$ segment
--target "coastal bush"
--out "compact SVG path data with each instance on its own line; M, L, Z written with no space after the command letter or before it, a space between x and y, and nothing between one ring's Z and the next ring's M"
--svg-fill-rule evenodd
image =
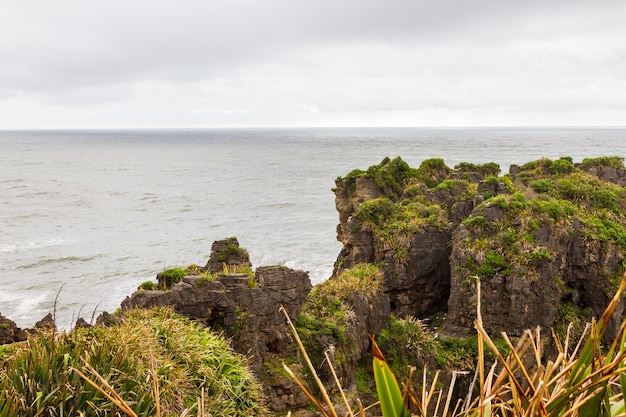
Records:
M0 363L0 391L7 405L2 417L23 416L91 416L120 415L117 406L83 378L80 373L96 382L97 374L140 416L154 416L159 408L163 415L182 415L195 405L203 390L204 408L214 415L233 415L250 416L266 414L261 388L247 367L244 359L233 351L222 337L166 309L132 311L122 318L121 322L108 328L79 328L70 333L38 332Z
M559 159L554 161L550 165L550 169L553 173L558 174L567 174L575 171L576 169L574 165L571 157L563 157Z
M451 192L456 191L460 191L461 194L466 191L471 184L466 180L452 179L447 179L442 181L436 185L435 189L439 189L444 190Z
M624 157L614 156L602 156L604 157L588 158L584 158L581 164L581 168L586 169L597 167L610 167L615 169L626 170L624 163Z
M415 170L409 167L409 165L399 157L392 159L386 157L377 165L370 166L364 175L370 177L379 188L384 191L389 193L390 196L395 198L399 197L406 185L406 181L410 178L415 176Z
M201 274L204 270L203 268L196 264L190 264L185 268L185 272L189 275L197 275Z
M492 162L481 164L475 164L466 162L462 162L454 168L462 172L471 172L478 173L484 176L490 176L488 175L498 176L501 171L499 164Z
M160 278L159 281L163 287L161 289L165 290L171 288L171 286L181 281L183 277L184 277L188 274L184 269L178 267L170 268L163 271L159 274Z
M466 227L469 228L480 228L484 227L487 223L487 218L484 216L480 215L476 215L474 216L468 217L467 219L463 220L462 224Z
M158 285L152 281L144 281L138 286L138 290L141 291L149 291L156 290L158 289Z
M426 184L430 188L436 187L438 183L445 179L453 170L447 166L442 158L431 158L423 161L415 173L415 177Z
M546 193L550 191L553 187L552 181L548 179L536 179L538 180L533 180L529 182L529 185L535 192L540 193Z

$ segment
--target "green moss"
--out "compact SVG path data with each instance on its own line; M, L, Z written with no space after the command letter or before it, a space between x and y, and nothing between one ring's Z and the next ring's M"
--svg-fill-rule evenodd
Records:
M247 256L247 251L243 248L238 245L236 237L231 237L226 240L227 247L223 250L218 253L218 262L224 263L228 262L231 256L236 257L243 257Z

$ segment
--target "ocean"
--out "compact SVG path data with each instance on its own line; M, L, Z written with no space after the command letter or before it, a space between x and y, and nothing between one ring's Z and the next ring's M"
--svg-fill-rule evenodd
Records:
M334 179L356 168L365 169L387 157L401 156L411 166L418 167L425 158L442 158L450 168L461 162L497 162L505 174L511 164L520 164L543 157L572 156L576 162L588 157L615 155L626 158L626 128L485 128L457 129L409 128L305 128L297 129L0 131L0 312L22 327L29 327L49 312L55 312L58 326L69 329L80 315L89 321L103 310L111 312L144 281L152 279L164 268L207 263L213 241L235 235L248 251L254 266L279 264L308 271L314 285L328 278L341 245L335 240L338 217L334 204Z

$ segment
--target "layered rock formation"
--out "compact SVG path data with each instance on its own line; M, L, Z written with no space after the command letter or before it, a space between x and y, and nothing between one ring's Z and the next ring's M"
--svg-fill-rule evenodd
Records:
M278 309L282 306L292 318L298 316L305 298L312 287L307 273L280 266L260 267L256 270L255 284L251 285L247 274L226 274L216 277L214 281L206 281L199 275L191 275L187 276L167 290L139 291L122 301L122 312L130 309L170 306L178 313L197 321L217 331L222 331L232 339L232 345L238 352L250 356L252 369L258 373L264 361L269 354L286 355L291 341L285 318Z
M514 336L537 325L549 328L574 320L582 321L602 313L614 291L623 271L623 261L626 248L626 222L623 213L626 208L626 174L622 157L592 158L576 164L569 158L537 160L520 167L512 166L508 175L500 177L497 164L461 164L452 170L439 159L425 160L419 169L411 168L399 158L384 161L364 171L357 170L336 181L336 205L340 215L338 238L344 245L335 265L335 276L361 262L382 264L392 314L425 318L437 311L447 312L445 331L452 335L466 335L474 332L476 281L478 276L482 283L482 314L487 330L498 335L502 330ZM621 321L621 314L612 323L614 332Z
M16 323L11 320L0 314L0 345L12 343L21 341L25 340L27 336L26 332L21 329L17 327Z

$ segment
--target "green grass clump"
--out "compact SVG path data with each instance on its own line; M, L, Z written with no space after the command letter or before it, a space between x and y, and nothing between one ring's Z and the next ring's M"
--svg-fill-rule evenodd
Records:
M153 282L154 281L144 281L138 286L138 290L141 291L148 291L157 290L158 288L158 284Z
M616 169L626 170L624 163L624 157L614 156L602 156L604 157L588 158L584 158L581 165L581 168L586 169L597 167L610 167Z
M424 362L428 357L433 355L439 347L439 342L435 336L422 321L410 316L403 318L398 318L393 315L390 315L387 328L382 330L377 338L377 343L390 363L394 371L401 379L405 379L407 370L409 365L416 366L419 361Z
M0 408L2 417L25 416L97 416L122 415L119 408L80 376L76 369L103 387L95 378L96 373L140 416L154 416L159 408L162 415L181 415L191 409L204 391L204 408L214 415L233 415L250 416L266 414L260 386L247 368L245 360L232 351L225 339L166 309L132 311L124 316L120 323L108 328L81 328L69 333L41 332L31 337L0 363L0 389L4 403ZM157 398L155 385L159 393Z
M183 277L187 276L187 270L177 267L173 268L170 268L163 271L160 274L161 279L159 280L162 284L163 290L169 289L173 285L181 281Z
M375 184L382 190L396 197L402 193L408 179L409 178L415 175L415 170L409 167L410 166L399 157L392 159L385 157L380 164L369 167L365 174L365 176L372 178Z
M462 162L457 166L455 168L462 172L472 172L481 174L484 176L490 176L488 175L498 176L501 171L499 164L492 162L481 164L475 164L466 162Z
M345 336L350 324L357 319L350 303L352 294L358 292L368 296L376 296L383 291L383 283L384 277L379 268L371 264L357 264L352 269L345 272L336 278L330 279L313 287L306 299L301 312L296 321L295 325L299 332L308 351L315 363L321 363L324 347L319 341L323 339L337 341L337 347L334 357L338 360L337 367L342 368L341 360L346 357L355 342Z
M246 249L242 248L238 245L237 237L231 237L226 239L227 247L223 250L219 252L218 257L218 262L227 263L231 256L242 257L246 257L248 254Z

